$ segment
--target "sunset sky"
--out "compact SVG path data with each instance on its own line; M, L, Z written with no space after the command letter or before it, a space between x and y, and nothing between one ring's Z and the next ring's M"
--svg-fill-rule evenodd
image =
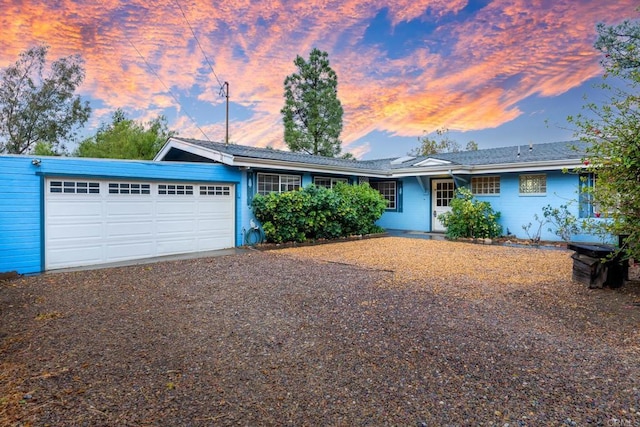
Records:
M338 95L344 108L343 150L365 159L400 156L416 146L423 132L444 128L462 145L473 139L481 148L558 141L573 137L565 118L580 111L585 95L597 102L603 96L592 88L603 72L594 46L596 23L616 24L625 19L637 19L639 2L630 0L422 0L377 1L197 0L0 0L0 69L14 63L22 51L41 42L50 45L49 60L79 52L85 60L86 80L78 92L92 103L93 113L83 132L91 136L102 122L108 122L114 109L121 108L133 119L148 120L164 113L179 136L224 141L225 106L219 83L230 82L230 140L238 144L284 148L281 115L284 78L296 70L292 62L298 54L306 58L313 47L326 51L339 80Z

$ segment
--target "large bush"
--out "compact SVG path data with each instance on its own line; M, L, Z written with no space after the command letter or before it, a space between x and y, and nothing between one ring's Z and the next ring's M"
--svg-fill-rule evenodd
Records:
M386 202L379 192L373 189L367 184L353 185L339 184L332 189L310 185L297 191L254 196L252 205L255 217L261 222L267 241L278 243L293 241L299 242L318 239L328 239L376 232L381 230L375 224L386 208Z
M451 211L438 216L438 218L446 228L446 237L455 238L465 237L470 238L491 238L500 236L502 232L502 228L498 223L500 216L500 212L494 212L489 202L481 201L476 200L469 189L465 188L460 188L456 190L455 196L450 203Z

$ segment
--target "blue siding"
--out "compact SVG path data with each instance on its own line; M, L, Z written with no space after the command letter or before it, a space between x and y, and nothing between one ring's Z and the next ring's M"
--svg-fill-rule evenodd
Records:
M378 225L386 229L394 229L407 230L426 231L430 231L430 198L429 189L423 190L416 177L401 178L402 186L397 188L402 188L402 212L386 211L377 222Z
M42 160L39 167L32 165L33 156L0 156L0 272L16 271L21 274L37 273L42 271L43 233L42 201L43 193L42 185L46 176L74 176L92 178L120 178L125 179L182 181L240 183L241 175L239 171L220 164L185 163L66 158L52 157L37 157ZM242 210L241 199L244 192L240 185L236 185L236 245L242 244L242 237L238 225Z
M578 198L579 175L554 171L547 172L534 172L535 174L542 173L546 175L547 192L543 195L520 195L519 190L519 177L521 173L502 174L500 180L500 196L476 196L478 200L490 202L494 210L502 212L500 221L505 235L508 231L517 237L524 239L528 238L527 232L522 228L531 222L532 228L528 233L533 234L533 229L537 230L538 226L534 216L537 214L539 218L543 218L542 208L548 205L555 207L562 205L567 205L570 212L578 218L579 213ZM561 239L554 232L548 230L551 225L543 225L541 236L542 240L556 241ZM593 241L595 237L588 235L574 236L575 241Z

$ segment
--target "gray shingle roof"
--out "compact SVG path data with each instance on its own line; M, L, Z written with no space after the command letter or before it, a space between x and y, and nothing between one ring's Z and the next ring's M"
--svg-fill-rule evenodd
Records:
M533 144L530 151L529 145L502 147L452 153L441 153L428 156L423 156L404 162L399 165L393 165L393 168L405 168L413 166L429 158L447 161L459 165L467 165L471 166L520 163L541 162L545 161L581 159L584 155L586 144L580 141L564 141L560 142L537 144Z
M433 159L442 160L457 165L465 165L469 166L528 163L560 160L578 160L583 157L586 144L579 141L568 141L538 144L533 144L531 151L528 145L484 149L451 153L442 153L414 158L410 158L403 162L396 161L403 155L393 158L370 160L354 160L335 158L271 149L232 144L228 144L184 138L174 137L173 139L239 157L326 166L367 170L388 171L414 167L426 159Z

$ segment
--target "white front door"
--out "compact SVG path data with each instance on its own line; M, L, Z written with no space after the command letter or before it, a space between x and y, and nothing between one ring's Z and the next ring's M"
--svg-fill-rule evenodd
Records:
M436 218L441 214L450 211L450 200L454 197L455 185L453 179L434 179L432 182L432 231L437 232L442 232L446 231L446 227Z

